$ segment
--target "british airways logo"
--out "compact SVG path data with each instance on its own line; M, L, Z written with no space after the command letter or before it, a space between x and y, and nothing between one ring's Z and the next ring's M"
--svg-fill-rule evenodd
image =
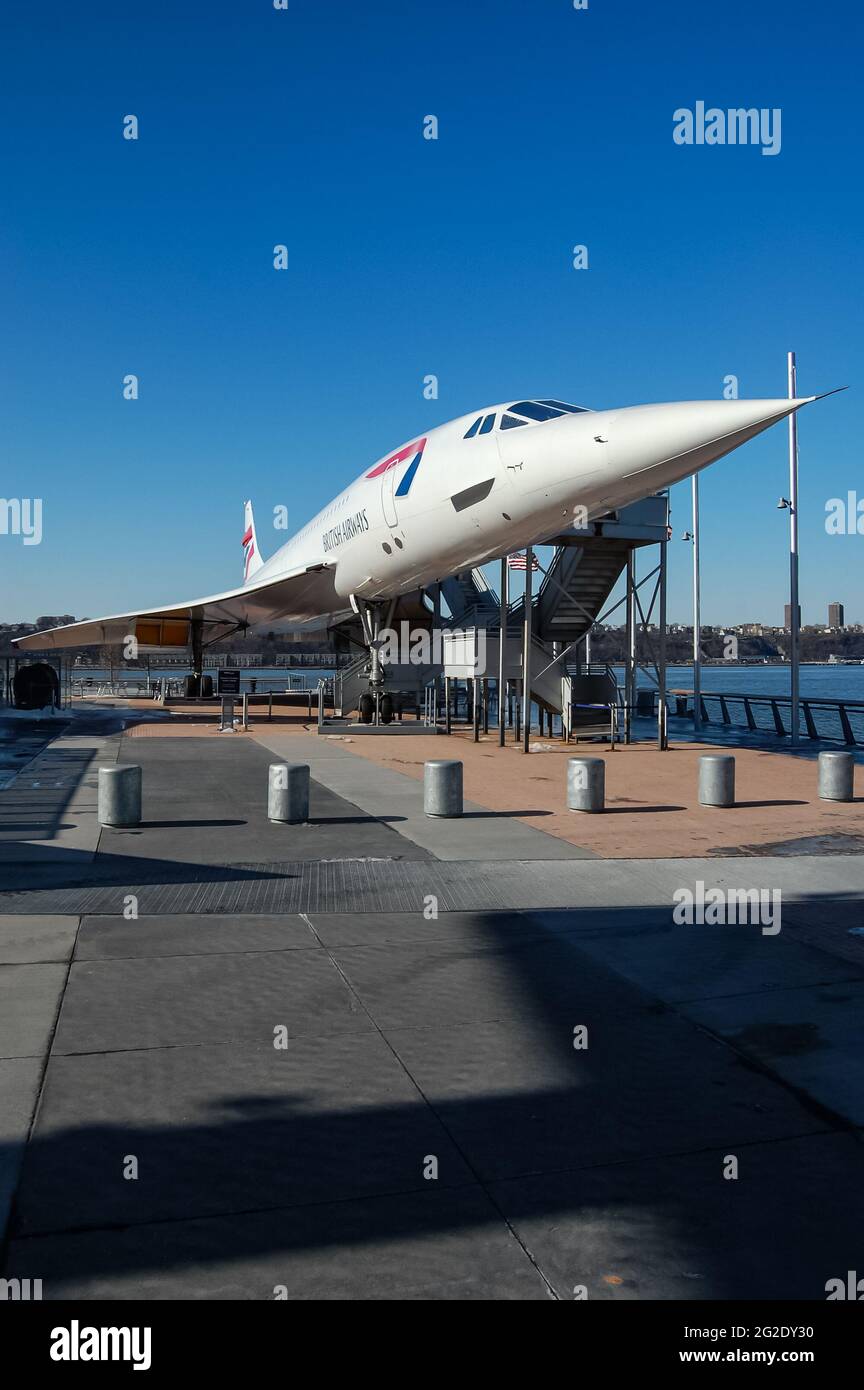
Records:
M327 553L369 529L369 522L365 508L349 516L345 517L334 527L328 530L322 537L323 551Z
M395 492L396 497L405 497L409 491L423 455L427 440L425 436L418 441L413 442L375 466L366 476L367 480L381 476L407 459L411 460Z

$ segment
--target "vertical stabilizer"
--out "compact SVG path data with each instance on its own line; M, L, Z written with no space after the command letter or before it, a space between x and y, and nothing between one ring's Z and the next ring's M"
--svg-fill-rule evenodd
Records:
M244 583L248 582L257 572L263 564L263 560L259 551L251 500L247 500L244 504L244 530L242 542L244 553Z

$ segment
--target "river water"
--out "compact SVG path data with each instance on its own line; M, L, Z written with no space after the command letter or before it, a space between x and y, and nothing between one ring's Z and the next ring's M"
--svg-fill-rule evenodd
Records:
M702 671L702 692L762 695L789 695L789 666L729 665L705 666ZM800 669L800 694L805 697L864 701L864 665L825 664L802 665ZM254 679L258 692L281 691L291 687L297 688L316 687L319 678L333 675L332 668L298 668L292 671L282 668L257 667L242 669L240 690L249 691ZM668 688L693 689L692 667L688 665L669 665L667 672ZM75 682L89 680L94 686L108 679L108 668L71 668L71 675ZM178 667L160 668L153 664L151 678L183 679ZM137 673L125 671L119 665L114 670L115 680L140 678ZM639 672L637 684L648 686L651 682L647 672ZM623 683L623 666L614 665L619 681ZM215 681L216 669L211 672Z
M758 695L788 695L790 691L790 672L788 666L740 666L731 664L722 666L702 666L702 690L706 692ZM827 664L801 665L800 670L800 694L805 697L839 700L864 700L864 665ZM670 689L679 688L692 690L693 678L691 665L670 665L667 669L667 684ZM619 681L623 681L623 667L615 666ZM646 674L639 677L639 684L650 684Z

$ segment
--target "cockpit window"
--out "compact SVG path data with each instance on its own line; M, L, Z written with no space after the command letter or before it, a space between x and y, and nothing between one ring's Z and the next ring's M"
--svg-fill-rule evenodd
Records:
M525 425L527 424L527 420L521 419L509 414L505 413L502 417L500 429L507 429Z
M492 429L495 422L495 414L493 413L485 417L479 431L480 434L488 434Z
M468 439L474 437L477 433L483 419L480 415L472 424L466 432L463 438Z
M554 400L547 400L539 402L540 405L550 406L567 413L586 413L586 408L573 405Z
M513 404L511 408L513 412L533 421L545 421L559 417L565 412L560 409L554 408L549 404L531 401L524 401Z

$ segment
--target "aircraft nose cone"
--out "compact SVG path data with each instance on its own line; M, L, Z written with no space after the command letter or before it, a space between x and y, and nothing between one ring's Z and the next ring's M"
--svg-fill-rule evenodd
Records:
M816 397L791 399L785 398L750 400L692 401L634 407L614 412L607 417L611 460L618 475L627 478L649 470L655 474L653 485L666 486L710 464Z

